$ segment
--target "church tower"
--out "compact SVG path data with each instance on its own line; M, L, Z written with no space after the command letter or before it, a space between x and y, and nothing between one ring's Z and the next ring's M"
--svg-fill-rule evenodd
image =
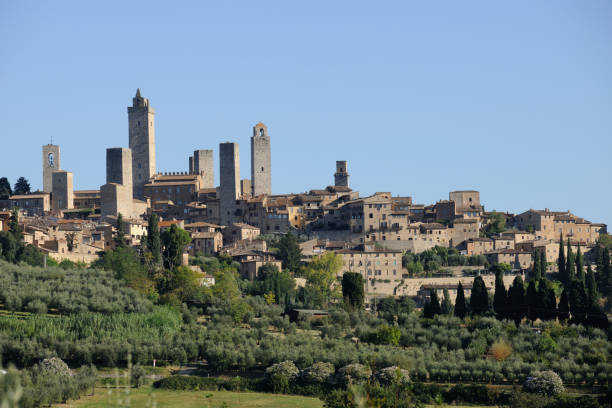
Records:
M253 127L253 135L251 138L251 171L252 193L253 197L263 194L271 195L271 152L270 139L266 125L260 122Z
M141 96L140 89L137 89L136 95L133 99L133 105L128 108L129 136L129 147L132 153L132 168L133 194L135 198L143 198L144 186L156 172L155 151L155 127L154 118L155 112L153 108L149 106L149 100Z

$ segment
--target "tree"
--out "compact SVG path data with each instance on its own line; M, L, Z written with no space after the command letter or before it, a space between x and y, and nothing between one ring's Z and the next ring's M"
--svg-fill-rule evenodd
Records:
M483 314L487 312L489 308L488 293L484 281L481 276L476 276L473 283L472 291L470 299L470 306L473 314L478 315Z
M118 248L123 248L127 246L127 243L125 237L125 231L124 226L123 217L121 213L118 213L117 220L117 226L116 233L114 239L115 247Z
M16 262L18 254L19 244L11 233L6 231L0 231L0 258L5 259L7 262L14 263Z
M461 282L459 282L457 289L457 295L455 303L454 315L462 319L465 317L467 308L464 291L463 287Z
M284 270L280 272L277 266L269 263L266 263L260 267L257 275L257 279L254 284L254 292L258 295L263 295L271 293L274 295L274 303L280 303L287 297L293 298L295 293L295 279L290 275L288 271Z
M487 235L491 236L499 234L505 230L505 224L506 220L503 214L495 211L490 214L490 222L487 228Z
M589 264L587 268L586 287L589 304L592 305L596 303L599 297L599 294L597 289L597 285L593 271L590 264Z
M425 306L423 314L427 318L432 318L437 315L441 314L441 308L436 288L432 288L430 291L430 299Z
M575 256L573 253L571 249L571 244L570 239L568 236L567 243L567 248L566 267L566 271L568 278L568 282L572 282L576 275L575 260Z
M538 289L538 307L540 308L539 317L546 320L554 319L557 313L556 306L556 297L554 288L549 280L545 279L539 280Z
M531 393L537 393L546 396L555 396L564 392L564 388L563 383L559 375L552 371L536 371L527 378L524 384L524 390Z
M19 213L17 209L15 208L12 212L9 221L9 228L10 232L13 236L17 242L21 242L23 238L21 225L20 227L19 222Z
M571 283L568 297L569 301L570 310L573 322L585 324L586 321L587 313L589 307L586 293L584 283L575 279Z
M577 277L579 281L585 282L584 264L584 260L582 255L581 252L580 244L578 244L577 253L575 259L575 264L577 273Z
M508 307L510 316L515 322L518 325L523 317L525 316L525 294L524 283L522 278L520 275L515 277L512 284L509 289L508 294Z
M168 269L172 269L177 266L182 264L182 256L186 247L191 241L191 239L188 232L182 229L178 228L176 224L172 224L170 228L161 233L161 240L163 247L163 259L164 267Z
M398 345L401 335L400 329L396 326L391 326L384 324L379 326L376 332L376 340L377 344Z
M539 256L540 262L540 270L542 274L542 277L545 277L547 272L547 265L546 256L546 252L543 248L539 253L540 257Z
M566 289L564 289L561 294L559 303L558 308L558 316L560 321L567 321L569 318L570 312L569 301L569 297Z
M565 252L563 247L564 243L562 234L561 232L559 242L559 251L557 263L558 264L558 268L559 280L566 286L569 282L569 277L566 270Z
M30 194L31 190L30 184L29 184L28 180L23 177L19 177L19 178L15 184L14 189L14 194L17 195L23 195Z
M314 303L327 305L330 298L338 296L335 286L337 273L339 272L343 262L342 257L332 252L327 252L323 255L314 257L308 265L305 272L306 274L307 285L312 290L311 294L315 299Z
M364 303L365 294L364 287L364 281L363 276L359 273L350 272L346 272L343 276L342 281L342 293L343 297L348 304L349 305L354 308L361 308Z
M298 270L301 264L301 250L297 242L296 236L290 232L289 232L280 239L278 245L278 254L282 262L282 269L287 270L294 272Z
M72 252L74 250L75 246L75 240L76 234L73 232L69 233L66 233L65 235L67 246L68 251Z
M535 280L532 279L529 283L527 290L525 301L527 308L527 317L532 321L536 320L539 316L539 300L538 292L536 287Z
M0 200L5 200L9 198L12 194L12 191L11 186L7 178L6 177L2 177L1 179L0 177Z
M157 214L153 213L149 220L147 231L147 237L146 241L147 247L152 256L152 260L154 264L159 264L161 261L161 242L159 226L159 218Z
M495 286L495 291L493 301L493 307L496 314L497 318L501 320L507 317L507 292L503 280L503 273L498 272L496 275Z
M453 313L453 307L448 289L445 288L443 294L443 300L441 306L441 310L442 314L448 315L452 315Z

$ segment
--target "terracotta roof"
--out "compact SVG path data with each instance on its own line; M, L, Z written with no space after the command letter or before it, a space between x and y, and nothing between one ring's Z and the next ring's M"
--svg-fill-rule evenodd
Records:
M204 227L219 228L223 228L219 225L206 222L196 222L194 223L186 224L185 227L186 229L191 228Z

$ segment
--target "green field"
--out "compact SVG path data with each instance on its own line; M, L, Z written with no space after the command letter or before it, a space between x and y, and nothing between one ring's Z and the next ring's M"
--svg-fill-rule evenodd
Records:
M85 396L79 400L56 406L65 408L72 407L91 408L114 407L131 407L135 408L155 406L159 408L170 407L193 408L216 408L225 402L228 407L243 407L248 408L261 407L284 408L319 408L323 407L322 401L316 398L261 393L218 391L179 391L155 390L149 387L144 387L139 390L131 389L129 396L125 394L125 390L97 388L95 396ZM129 398L129 405L125 401Z

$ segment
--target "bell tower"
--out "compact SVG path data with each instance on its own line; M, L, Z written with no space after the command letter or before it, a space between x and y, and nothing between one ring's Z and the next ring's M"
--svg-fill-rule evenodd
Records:
M155 125L154 118L155 112L153 108L149 106L149 100L141 96L140 89L137 89L132 106L128 108L129 136L129 147L132 152L132 168L133 194L135 198L143 198L144 186L156 172L155 149Z

